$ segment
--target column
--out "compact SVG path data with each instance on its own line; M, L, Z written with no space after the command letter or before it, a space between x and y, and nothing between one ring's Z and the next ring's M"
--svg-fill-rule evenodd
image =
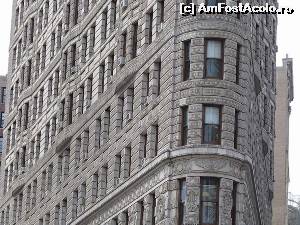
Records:
M233 202L232 195L233 185L233 181L228 179L223 178L220 180L219 195L219 224L222 225L232 225L231 210L232 210Z
M184 217L185 224L199 224L200 222L199 216L200 208L200 177L187 177L187 195L186 212L185 219Z

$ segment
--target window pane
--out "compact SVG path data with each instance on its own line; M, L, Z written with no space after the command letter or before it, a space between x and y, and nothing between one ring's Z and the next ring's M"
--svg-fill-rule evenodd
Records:
M210 124L219 125L220 123L219 119L220 120L219 116L220 110L218 107L205 107L205 124Z
M186 180L184 179L180 181L180 201L184 203L186 199L186 192L187 194L186 185Z
M211 40L207 41L207 58L211 58L220 59L222 58L222 42L217 40Z
M217 202L218 194L218 186L216 185L202 185L202 200L205 201Z
M217 78L221 77L222 71L222 63L221 59L207 58L206 61L206 77L215 78Z
M217 204L215 203L207 202L203 202L202 205L202 224L216 224L217 212Z
M218 125L205 125L204 130L204 143L209 144L216 144L220 143L220 130Z

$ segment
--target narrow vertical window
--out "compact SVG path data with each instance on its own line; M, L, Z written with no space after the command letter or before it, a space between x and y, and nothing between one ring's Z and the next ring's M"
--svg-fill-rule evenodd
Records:
M72 124L73 120L73 93L72 93L70 94L69 95L69 106L68 119L68 123L69 125Z
M237 46L236 61L236 84L240 85L239 84L240 80L240 56L241 52L240 54L241 49L241 45L238 44Z
M157 96L159 96L161 92L161 77L162 65L161 61L157 61L159 62L156 62L157 75L156 80L157 78Z
M67 204L67 199L65 199L67 198L63 199L62 204L61 215L60 222L61 220L61 225L66 225L67 209L68 205Z
M156 213L156 200L155 193L154 193L152 194L151 195L152 204L151 215L151 221L152 223L150 224L154 225L156 224L155 221L156 215L155 217Z
M84 84L80 87L79 98L80 110L80 114L83 114L84 112L84 102L85 98L84 93L85 95L84 91L85 92Z
M223 75L223 42L220 40L216 40L210 39L212 40L206 40L206 49L205 76L207 78L213 78L222 79Z
M138 36L138 22L136 22L131 26L133 26L133 30L132 45L132 58L135 58L137 56L137 52Z
M235 110L235 117L234 132L234 148L237 149L238 149L238 143L239 127L239 116L240 112L237 110Z
M78 24L79 10L79 0L74 0L74 25Z
M72 210L72 218L74 221L77 217L78 209L77 211L78 207L78 197L79 199L78 193L78 189L77 189L73 191L73 195Z
M231 213L232 225L237 225L236 220L237 203L237 188L238 184L237 182L233 182L232 198L233 202Z
M183 81L185 81L189 79L190 77L191 68L190 70L191 64L191 40L186 40L188 41L184 41L183 45L184 49L183 70Z
M200 215L201 220L200 224L206 225L207 224L215 225L218 223L217 220L218 215L219 199L218 188L219 190L219 180L216 178L207 177L203 177L202 179L201 177L201 186L200 188L201 192L200 207L200 211L201 217Z
M147 133L143 134L141 136L141 141L140 145L141 143L142 157L145 159L147 156L147 138L148 140L147 135Z
M265 128L267 127L268 123L267 119L268 121L268 100L266 96L264 96L264 112L263 116L264 114L263 119L263 124Z
M94 53L95 49L94 51L95 46L96 30L96 24L93 24L91 28L90 29L90 45L89 56L91 57Z
M187 189L186 186L186 179L184 178L179 180L179 192L178 213L179 214L178 221L178 225L184 225L185 210L186 206Z
M165 18L164 7L165 9L165 4L164 0L160 0L159 2L160 6L160 19L161 23L163 23L165 19L164 16Z
M260 38L259 29L260 31L259 26L260 25L256 24L256 28L255 32L256 30L255 39L255 49L256 57L260 56L259 55L259 51L260 45L259 40Z
M184 146L188 144L188 120L189 122L188 113L188 108L189 110L188 106L185 106L181 108L181 145Z
M203 137L203 140L205 144L220 144L221 142L221 107L217 106L205 106L204 109Z
M144 202L142 201L138 204L140 204L140 218L139 225L143 225L144 223L144 215L145 211Z
M98 190L99 186L98 184L99 180L99 176L98 172L97 172L93 174L92 181L92 202L95 203L98 197Z
M148 43L149 45L152 43L153 37L152 39L153 34L153 30L152 32L153 26L153 8L151 11L147 13L148 27Z

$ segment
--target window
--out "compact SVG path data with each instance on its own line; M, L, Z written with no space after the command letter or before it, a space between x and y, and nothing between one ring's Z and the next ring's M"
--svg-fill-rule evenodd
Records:
M190 72L191 61L190 63L191 57L191 40L188 40L186 41L183 42L184 51L183 49L184 54L183 57L184 55L183 62L183 81L185 81L189 79L190 78L190 74L191 70Z
M156 71L157 75L156 73L157 85L157 96L159 96L161 91L161 72L162 68L161 61L159 61L155 63L155 67Z
M65 198L62 202L61 217L60 219L61 223L59 224L64 225L66 224L67 210L68 205L67 204L67 199Z
M84 112L84 105L85 95L84 97L85 92L84 83L80 88L79 97L80 111L81 114L85 113Z
M142 133L140 142L141 146L141 150L142 152L141 154L143 158L146 158L147 156L147 138L148 140L147 135L147 133L144 134L143 135Z
M110 112L110 107L106 109L104 115L104 125L105 139L104 137L105 141L105 142L109 140L110 136L110 124L111 126L110 122L111 122L110 114L111 110Z
M94 53L95 43L96 28L96 24L92 25L92 26L90 30L90 43L89 54L90 58Z
M204 110L203 137L203 142L206 144L220 144L221 140L221 107L219 106L206 106L205 105Z
M140 204L140 218L139 225L143 225L144 223L144 214L145 210L144 203L142 200L139 204Z
M107 8L104 12L103 10L102 16L101 23L102 21L101 32L101 37L102 41L106 41L105 40L107 37L107 25L108 21Z
M147 26L148 30L148 44L150 45L152 43L152 39L153 31L152 32L153 24L153 8L151 11L147 13L148 27Z
M6 94L6 87L2 87L1 90L1 104L5 104Z
M138 22L135 23L131 26L133 26L133 30L132 45L132 58L135 58L137 55L137 51L138 35Z
M205 77L208 78L214 78L221 79L223 76L223 41L215 39L210 39L212 40L206 40L206 56L205 69L206 67L205 73Z
M266 96L264 96L264 112L263 116L264 114L263 119L263 124L265 128L267 127L268 123L267 119L268 121L268 100Z
M217 225L218 223L217 219L218 217L218 205L219 195L218 191L219 187L219 181L217 178L205 177L201 179L201 186L200 188L201 192L200 209L201 219L200 224L203 225Z
M186 184L186 178L179 180L179 185L180 187L179 192L178 215L179 213L178 221L178 225L183 225L184 223L185 212L186 204L187 191Z
M188 119L189 121L188 112L188 106L183 106L185 107L181 107L181 138L180 142L181 140L181 145L183 146L188 144Z
M260 25L256 24L256 28L255 32L256 30L255 39L255 49L256 57L260 56L259 55L259 48L260 42L259 44L260 33L259 35L260 31L259 26Z
M157 156L158 154L159 148L159 144L158 146L159 142L159 126L160 125L156 124L153 126L154 136L154 156Z
M68 123L69 125L72 124L73 120L73 93L72 93L70 94L69 95L69 105L68 109L69 107L68 118Z
M238 147L238 143L239 127L239 116L240 112L237 110L235 110L235 117L234 132L234 148L237 149Z
M72 67L76 66L76 62L77 58L76 54L77 48L76 43L72 45L71 48L71 67Z
M231 212L232 224L232 225L236 225L237 224L236 221L237 204L237 188L238 184L237 182L233 182L233 186L232 195L233 203Z
M0 112L0 128L3 128L4 127L5 119L5 113L4 112Z
M74 24L75 26L78 22L79 12L79 0L75 0L74 3Z
M126 58L127 52L126 45L127 47L127 32L124 32L122 35L122 57Z
M98 172L95 172L92 177L92 202L95 203L97 199L98 195L98 191L99 185L98 186L99 178Z
M119 154L115 156L115 171L114 169L115 173L115 185L118 185L119 184L119 180L121 177L121 154Z
M2 153L3 147L3 137L0 137L0 153Z
M164 19L165 15L164 11L165 5L165 4L164 0L160 0L159 2L160 12L160 19L161 23L163 23L165 18Z
M72 204L73 202L72 207L72 218L73 220L77 218L77 215L78 211L77 213L78 209L77 211L78 201L78 197L79 199L78 193L78 189L77 189L73 191L73 200Z
M238 44L237 47L236 62L236 84L239 84L240 76L240 59L241 45Z
M25 107L23 108L25 108L24 117L24 130L27 130L29 121L29 103L25 103Z
M151 221L152 223L150 224L155 225L155 221L156 209L156 202L155 193L151 194L150 195L152 203Z

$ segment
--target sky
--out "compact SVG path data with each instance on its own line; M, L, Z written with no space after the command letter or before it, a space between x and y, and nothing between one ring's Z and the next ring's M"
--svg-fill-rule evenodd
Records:
M300 7L299 0L279 0L280 7L289 7L294 9L295 11L293 15L279 15L278 37L277 41L278 45L277 63L278 67L282 65L282 60L287 54L294 59L294 90L295 94L294 101L292 104L292 111L290 119L290 171L290 182L289 189L294 194L300 195L300 173L300 155L300 149L298 149L300 145L297 139L299 130L298 130L300 123L300 90L296 88L300 82L300 47L299 43L300 35ZM0 75L6 75L8 66L8 57L10 34L10 28L12 0L1 0L0 15L0 25L1 29L0 38Z

